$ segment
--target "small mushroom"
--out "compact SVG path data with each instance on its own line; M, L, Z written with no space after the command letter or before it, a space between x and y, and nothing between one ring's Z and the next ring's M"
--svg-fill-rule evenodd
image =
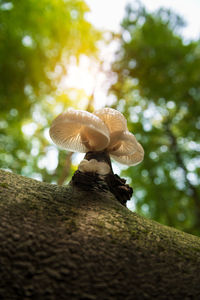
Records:
M74 152L82 152L84 153L90 151L100 151L106 148L110 141L109 132L106 126L103 121L96 116L88 112L79 110L69 109L66 112L61 114L54 120L50 129L50 135L55 144L67 150Z
M144 156L144 151L141 145L137 141L134 135L128 131L126 118L118 111L110 108L104 108L93 113L104 121L109 131L110 138L110 142L107 148L108 152L113 159L123 164L128 165L136 165L142 161Z
M50 135L55 144L73 152L94 152L93 158L95 158L95 153L105 152L107 156L108 154L115 160L126 165L135 165L141 162L144 156L144 151L141 145L137 141L134 135L128 131L126 118L121 113L116 110L108 108L95 111L93 114L85 111L69 109L64 113L61 114L54 120L50 129ZM83 170L92 170L92 164L88 165L84 162L80 167ZM93 172L98 173L99 168L93 163ZM109 169L106 169L109 173Z
M123 205L125 205L127 200L132 196L132 188L127 185L125 179L121 179L118 175L114 174L111 165L110 156L117 161L126 165L135 165L141 162L144 156L144 151L142 147L137 141L134 135L128 131L127 122L123 115L116 110L109 108L105 108L92 113L94 114L85 111L69 109L64 113L61 114L54 120L50 129L50 135L55 144L73 152L86 152L85 158L80 164L77 171L72 178L72 183L87 190L93 188L93 185L101 186L96 182L103 177L108 188ZM105 184L103 188L105 190Z
M122 164L128 165L130 166L134 166L138 164L143 160L144 156L144 151L141 145L137 142L136 148L134 145L135 151L132 152L132 154L126 155L116 155L112 154L111 157L118 162Z

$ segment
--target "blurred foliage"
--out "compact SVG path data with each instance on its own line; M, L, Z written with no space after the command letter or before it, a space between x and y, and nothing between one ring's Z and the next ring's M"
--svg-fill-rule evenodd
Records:
M141 6L128 5L126 10L126 14L122 24L122 34L119 40L119 47L112 69L116 77L116 82L111 86L111 91L116 97L115 107L125 114L128 120L129 128L136 136L143 146L145 151L145 159L140 165L123 170L123 175L132 179L134 190L134 203L137 211L160 222L200 236L200 191L199 187L200 179L199 175L200 161L200 137L199 133L200 125L200 42L185 42L180 33L184 23L182 19L170 11L161 9L154 13L149 13Z
M124 113L128 120L129 129L134 133L145 149L145 160L137 167L123 168L122 175L127 177L134 189L134 196L129 205L135 206L137 212L160 222L200 236L200 192L199 188L200 146L199 130L200 126L200 41L185 42L180 33L184 23L181 18L169 11L163 10L150 14L135 1L127 7L126 14L122 24L122 35L112 35L120 45L107 80L111 83L115 81L110 90L115 100L114 107ZM102 37L86 19L88 8L83 0L14 0L6 1L0 0L0 149L0 167L27 176L49 182L61 182L67 175L69 179L75 169L74 155L70 172L63 168L69 165L70 153L66 156L66 151L58 151L49 138L48 129L55 116L70 106L81 109L91 109L91 99L85 102L86 96L82 90L62 89L61 82L68 73L71 64L78 64L83 55L98 59L97 43Z
M20 174L51 182L55 182L62 172L66 154L63 150L58 153L57 148L50 144L48 136L48 128L54 117L68 106L78 107L78 101L84 95L76 90L76 102L72 99L70 90L64 92L58 88L60 81L68 72L68 67L72 61L77 64L81 55L96 57L97 50L96 43L101 36L86 19L86 14L89 10L87 6L83 0L18 0L6 1L0 0L0 143L1 147L0 158L0 166ZM54 165L48 166L48 160L54 160ZM58 169L54 171L58 163Z

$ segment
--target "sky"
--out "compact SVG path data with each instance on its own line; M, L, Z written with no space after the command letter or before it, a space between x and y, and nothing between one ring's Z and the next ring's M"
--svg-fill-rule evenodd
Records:
M188 25L184 30L183 34L186 39L195 39L199 38L200 34L200 0L142 0L141 3L150 11L156 10L161 7L169 8L183 17L187 21ZM101 29L106 29L115 31L119 31L120 27L120 23L124 15L126 4L135 2L130 0L131 1L125 0L85 0L91 11L88 15L88 19L97 27Z
M112 104L113 98L107 94L109 86L107 78L105 74L98 71L98 66L95 66L95 63L86 57L82 57L80 60L79 66L75 65L68 66L68 75L64 77L61 83L61 87L65 89L70 87L84 90L85 96L82 100L82 109L87 106L88 99L94 91L95 109L97 109ZM200 36L200 19L199 15L200 11L200 0L141 0L141 3L145 6L148 11L154 11L162 7L168 8L172 10L182 17L186 21L187 26L183 28L181 33L186 42L192 39L198 39ZM120 30L120 24L125 14L125 8L127 4L136 2L138 0L85 0L90 10L90 11L87 15L87 19L96 27L101 30L109 30L119 32ZM102 57L109 63L113 60L116 47L112 48L113 44L106 48L105 45L101 48Z
M75 65L68 66L68 74L65 78L64 76L60 86L65 89L70 87L84 90L85 96L82 100L82 109L87 106L88 99L94 91L95 109L97 109L112 104L113 98L107 94L109 86L107 78L105 74L98 71L98 66L86 57L82 57L80 60L79 66ZM199 15L200 11L200 0L141 0L141 3L145 6L148 11L153 11L158 9L161 7L169 8L184 18L187 24L187 26L183 28L181 33L183 36L186 42L192 39L198 39L200 36L200 19ZM96 27L101 30L109 30L119 32L120 30L120 24L125 14L125 8L127 4L136 2L138 0L85 0L91 11L87 14L87 19ZM113 60L116 47L112 48L113 44L112 42L106 49L105 45L101 48L101 52L103 58L109 63Z
M65 88L73 87L74 88L83 89L85 93L85 97L82 102L83 108L87 105L88 97L95 91L94 95L95 101L95 109L97 109L112 104L113 99L107 92L109 87L107 83L108 81L105 74L98 72L97 67L90 60L85 57L82 57L78 66L73 65L68 68L68 74L66 78L63 78L61 85ZM200 19L199 15L200 11L200 0L141 0L141 3L145 6L148 11L153 11L162 7L169 8L183 17L188 25L182 30L182 34L186 42L192 39L198 39L200 36ZM125 8L127 4L136 2L136 0L85 0L91 10L87 15L87 19L96 27L101 30L109 30L119 32L120 30L120 25L125 13ZM112 49L112 44L109 49L105 47L101 48L101 54L104 50L102 57L108 62L112 62L116 48Z

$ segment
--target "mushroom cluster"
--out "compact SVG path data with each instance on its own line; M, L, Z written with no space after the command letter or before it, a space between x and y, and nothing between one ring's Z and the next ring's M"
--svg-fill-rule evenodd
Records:
M78 169L73 176L71 182L73 186L77 186L84 190L91 190L99 188L105 191L105 188L115 195L117 199L121 204L125 205L127 200L131 198L133 191L131 187L127 184L125 179L120 178L118 175L113 173L110 157L119 162L126 165L135 165L141 162L144 156L144 151L142 147L137 141L134 135L128 131L127 122L123 115L116 110L109 108L105 108L91 113L79 110L69 109L65 112L61 114L54 120L50 129L50 135L55 144L67 150L74 152L81 152L86 153L85 157L79 165Z
M118 111L110 108L104 108L91 113L85 111L70 109L60 115L54 120L50 129L50 135L54 143L67 150L74 152L80 152L84 153L91 152L105 152L113 159L120 163L131 166L136 165L142 161L144 156L144 151L141 145L137 141L134 135L128 131L126 118ZM105 173L103 166L90 162L90 166L88 163L88 168L92 170L92 166L95 166L97 174L99 169L104 170L101 172ZM81 168L87 171L87 159L82 162ZM109 172L108 168L106 172Z

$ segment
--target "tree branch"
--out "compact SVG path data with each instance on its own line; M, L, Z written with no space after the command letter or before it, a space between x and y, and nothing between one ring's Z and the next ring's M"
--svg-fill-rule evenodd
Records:
M9 299L101 299L198 299L200 294L200 239L196 237L162 225L131 212L117 201L113 195L108 191L97 188L92 190L85 191L79 186L70 185L66 186L51 185L0 170L0 299Z

